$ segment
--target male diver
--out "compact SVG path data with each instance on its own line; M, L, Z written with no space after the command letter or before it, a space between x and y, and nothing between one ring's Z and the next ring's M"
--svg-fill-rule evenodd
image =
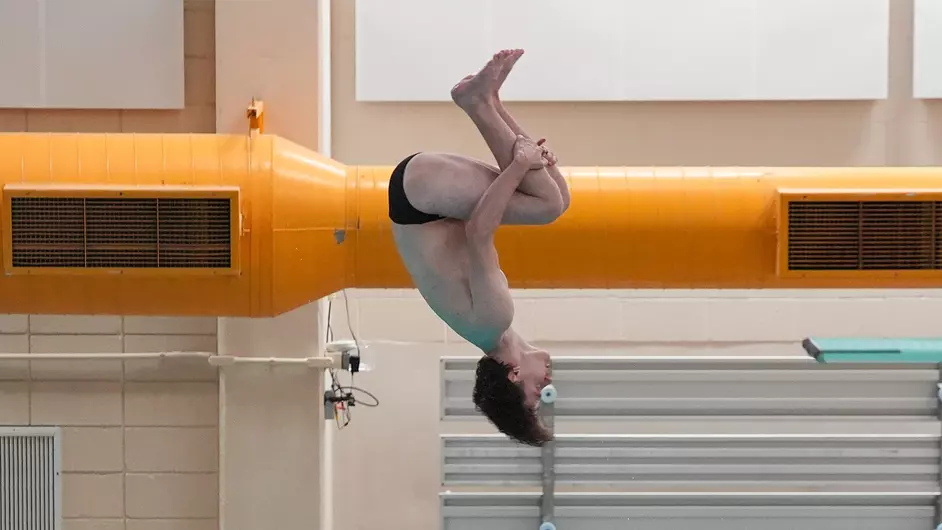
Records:
M452 100L466 113L478 129L497 162L497 167L467 157L444 153L417 153L402 160L392 173L389 184L389 214L398 251L414 283L432 310L453 330L485 353L477 365L473 404L503 433L524 444L539 446L552 439L551 433L541 424L537 412L541 391L551 381L549 354L529 344L513 330L514 302L494 244L494 234L500 225L541 225L553 222L569 207L569 187L558 170L556 157L546 147L527 136L502 105L498 92L523 50L505 50L498 53L477 73L463 78L451 91Z

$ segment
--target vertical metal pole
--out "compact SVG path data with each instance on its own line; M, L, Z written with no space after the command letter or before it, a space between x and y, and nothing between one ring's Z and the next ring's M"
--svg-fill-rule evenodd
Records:
M544 445L541 449L542 491L540 511L541 521L540 530L555 530L555 508L554 504L555 490L555 439ZM555 435L555 399L543 400L541 408L544 425Z
M937 419L942 423L942 364L938 364L937 368L939 372L937 378ZM935 504L934 523L937 528L942 528L942 495L937 495ZM940 470L937 479L937 485L940 491L942 491L942 438L940 438L939 444L940 456L939 460Z
M541 461L542 459L542 487L541 510L541 523L554 523L555 519L554 506L555 482L555 440L546 443L542 448ZM554 429L553 412L554 404L545 405L544 403L545 410L544 417L544 422L549 429Z

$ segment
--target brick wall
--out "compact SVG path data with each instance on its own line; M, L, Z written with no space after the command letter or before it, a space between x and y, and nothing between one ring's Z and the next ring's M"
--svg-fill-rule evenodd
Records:
M217 374L204 359L193 360L0 361L0 425L45 425L63 427L63 505L66 530L212 530L217 528L218 412ZM1 315L0 320L0 353L105 353L175 351L216 352L216 318L152 318L99 316Z
M63 427L63 493L65 530L213 530L218 528L218 374L203 360L178 361L100 361L0 361L0 425L54 425ZM185 0L185 110L127 110L0 109L0 132L131 132L154 133L215 132L215 0ZM0 315L0 353L128 353L166 351L216 351L216 318L75 317L42 315Z

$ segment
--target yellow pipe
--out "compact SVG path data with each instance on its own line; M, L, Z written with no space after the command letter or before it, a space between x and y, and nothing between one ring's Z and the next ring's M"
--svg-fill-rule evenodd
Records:
M392 167L345 166L279 137L264 135L0 134L0 185L17 184L159 186L238 186L243 217L238 275L181 275L168 270L152 275L95 274L33 275L7 274L0 277L0 313L231 315L261 317L281 314L343 288L385 288L412 287L395 249L387 216L386 186ZM572 191L572 207L557 223L540 227L504 227L497 236L501 262L513 288L696 288L941 287L941 275L835 274L802 277L778 274L777 200L779 188L852 189L942 189L942 170L934 168L621 168L563 167Z

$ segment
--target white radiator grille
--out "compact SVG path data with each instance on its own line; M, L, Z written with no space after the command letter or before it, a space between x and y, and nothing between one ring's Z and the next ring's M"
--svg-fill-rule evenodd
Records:
M61 464L59 431L55 428L0 428L0 530L60 530L60 486Z

